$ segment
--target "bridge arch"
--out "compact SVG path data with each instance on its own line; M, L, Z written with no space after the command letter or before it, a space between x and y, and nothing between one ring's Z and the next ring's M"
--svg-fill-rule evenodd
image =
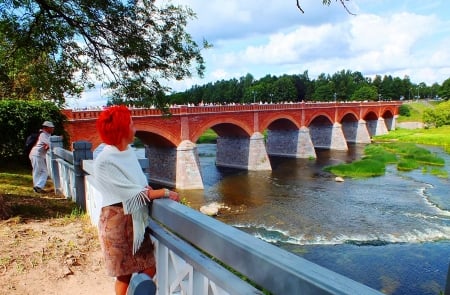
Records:
M291 130L300 129L301 127L298 119L296 120L293 116L289 115L279 114L275 114L277 115L266 116L268 117L262 119L260 123L260 127L261 131L263 131L267 129L270 130Z
M190 140L195 143L199 138L206 130L211 129L215 131L219 137L247 137L249 138L252 134L252 128L241 121L232 118L226 119L219 118L215 118L210 120L202 122L202 124L194 127L196 127L189 139Z
M339 121L342 125L343 122L354 122L359 120L359 115L352 111L348 111L348 112L343 113L339 119L338 117L338 123Z
M335 123L334 119L334 115L331 114L326 112L317 112L305 120L305 126L309 127L310 129L311 125L312 124L316 124L323 123L327 124L328 123L332 125Z
M143 143L147 145L151 145L161 147L176 147L178 143L178 140L174 138L174 136L167 133L161 132L161 129L151 128L143 128L137 127L135 136L139 138L142 142Z

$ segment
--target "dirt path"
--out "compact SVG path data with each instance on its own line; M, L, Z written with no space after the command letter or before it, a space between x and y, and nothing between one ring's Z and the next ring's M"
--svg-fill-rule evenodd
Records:
M0 294L17 295L38 294L71 295L114 294L114 279L105 275L96 229L85 219L78 217L76 218L62 218L39 221L28 221L24 223L16 219L11 219L0 222Z

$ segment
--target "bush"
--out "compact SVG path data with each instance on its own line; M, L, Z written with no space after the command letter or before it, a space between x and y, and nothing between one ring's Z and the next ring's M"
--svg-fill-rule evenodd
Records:
M409 105L403 104L399 107L399 115L402 116L409 117L411 114L411 107Z
M439 104L433 109L428 109L424 111L423 115L423 119L424 123L425 123L432 126L439 127L446 125L450 125L450 101L446 101Z
M0 160L6 162L28 162L28 156L23 153L26 137L33 132L39 131L42 123L46 120L52 121L55 125L54 135L63 135L66 142L68 142L68 137L63 125L66 119L57 106L51 102L37 101L4 100L0 100Z

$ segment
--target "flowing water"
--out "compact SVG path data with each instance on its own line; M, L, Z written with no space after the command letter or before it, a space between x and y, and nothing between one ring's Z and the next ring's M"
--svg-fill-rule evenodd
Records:
M272 171L264 172L253 172L215 167L216 146L212 144L202 144L198 147L205 190L184 191L180 194L188 200L193 208L213 202L223 203L230 210L224 210L218 219L313 262L388 294L437 294L444 290L450 257L450 181L418 170L410 172L398 172L395 166L388 166L385 176L363 179L346 179L343 183L334 181L334 176L322 170L324 166L360 159L364 145L352 145L348 152L318 150L316 160L271 157ZM438 148L427 147L447 161L445 169L450 173L450 156Z

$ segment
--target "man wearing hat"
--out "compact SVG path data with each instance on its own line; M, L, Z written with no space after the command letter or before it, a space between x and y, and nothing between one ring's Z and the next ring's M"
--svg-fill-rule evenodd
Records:
M46 155L49 148L50 141L50 137L54 130L54 124L49 121L45 121L42 125L42 129L40 130L40 134L37 142L31 150L29 156L32 165L33 187L34 191L38 193L45 193L44 188L48 177L48 173L46 161Z

